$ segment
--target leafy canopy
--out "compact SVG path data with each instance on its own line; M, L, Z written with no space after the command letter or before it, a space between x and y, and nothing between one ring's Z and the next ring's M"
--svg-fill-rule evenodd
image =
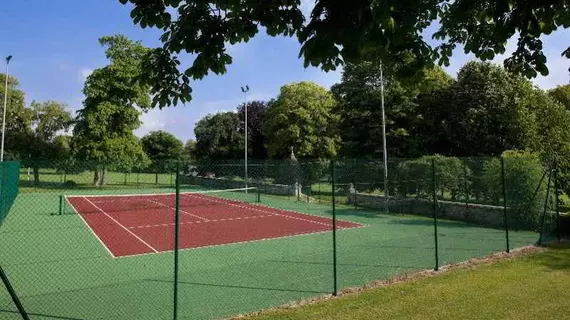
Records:
M139 140L134 136L133 131L141 126L139 118L141 111L150 108L149 86L140 80L143 72L143 62L151 51L140 44L132 41L121 35L108 37L102 37L99 42L106 50L106 55L110 62L108 66L96 70L88 77L83 91L86 97L83 109L79 110L75 123L72 147L77 158L83 160L90 160L115 165L125 169L130 169L134 167L144 167L148 161Z
M143 149L152 162L153 168L157 170L163 170L172 165L171 161L179 159L182 153L183 143L170 133L163 131L153 131L141 138Z
M266 112L268 107L268 103L261 101L251 101L247 102L248 116L248 155L255 159L265 159L267 156L267 150L265 146L265 139L262 128L266 117ZM244 134L245 118L245 104L238 105L238 115L240 122L240 126L239 130Z
M555 88L548 91L548 94L555 100L559 102L569 111L570 111L570 85L560 85Z
M312 82L300 82L283 86L278 97L268 108L263 129L266 137L269 156L275 158L283 158L289 156L292 148L295 154L299 157L326 158L333 157L338 153L340 138L336 131L339 118L334 112L335 102L333 95L326 89Z
M570 27L570 4L566 1L525 1L503 0L494 1L472 0L415 0L405 1L393 0L377 1L373 0L345 1L317 0L307 22L300 9L301 0L260 1L256 0L228 1L135 0L118 0L123 4L130 3L134 5L131 14L134 23L143 28L154 27L160 30L162 47L155 49L147 61L145 77L152 86L154 105L162 107L191 100L190 80L201 79L209 73L224 74L227 66L233 62L227 51L227 45L250 41L262 28L270 35L296 36L301 44L300 56L304 58L305 65L319 66L328 71L344 63L366 60L383 61L388 65L401 60L403 53L412 57L417 68L436 61L447 66L454 49L461 44L466 52L484 60L493 59L495 55L504 53L507 40L518 36L516 51L504 61L507 68L530 77L549 74L540 38L559 29ZM182 71L179 56L183 51L195 57L191 66ZM436 44L430 44L424 36L429 26L439 27L432 36L437 40ZM570 59L570 47L562 53Z
M197 142L195 146L194 153L198 160L211 159L211 160L232 159L242 159L244 155L244 138L243 133L239 132L240 123L237 114L233 112L225 112L212 115L208 115L200 120L196 125L194 130Z

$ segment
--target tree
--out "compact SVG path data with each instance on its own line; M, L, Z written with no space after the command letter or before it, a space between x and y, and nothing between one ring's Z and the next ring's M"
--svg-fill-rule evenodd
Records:
M338 103L336 111L340 117L339 131L342 139L342 155L350 157L376 157L381 158L383 151L383 141L381 103L381 86L380 75L382 66L372 62L365 61L357 64L347 64L343 73L342 81L332 87L332 91ZM422 120L417 111L418 95L427 94L439 89L446 88L454 80L440 68L425 69L410 78L396 77L397 72L394 67L388 68L383 67L389 71L384 73L387 146L390 156L403 157L417 156L425 154L424 144L418 143L421 137L415 128Z
M196 125L194 130L196 138L195 153L197 160L243 159L244 145L244 139L243 134L238 131L240 124L237 113L231 112L224 112L212 115L208 115L200 120Z
M31 132L27 146L29 149L28 153L32 161L34 178L35 183L39 183L39 165L52 166L65 154L61 154L62 148L65 148L64 143L59 137L57 141L53 139L60 130L66 130L71 125L71 114L66 110L66 105L53 101L42 102L31 102L30 111L32 115Z
M469 62L459 70L457 81L444 91L436 91L432 99L426 99L422 101L422 109L418 112L424 120L424 126L421 130L426 137L433 136L437 138L430 147L432 152L448 155L461 156L499 156L503 151L511 149L516 150L524 149L533 138L533 131L530 126L532 122L532 115L528 108L532 95L535 90L529 80L510 74L500 67L487 63Z
M569 111L570 111L570 85L560 85L555 88L548 91L548 94L554 99L559 102Z
M277 99L269 105L263 129L266 136L269 156L273 158L284 158L290 155L292 148L298 157L326 158L336 156L339 148L340 138L336 131L338 116L334 113L335 103L333 95L326 89L311 82L300 82L283 86Z
M119 0L123 4L129 2L135 6L130 13L134 23L143 28L152 27L160 29L163 46L154 50L152 56L147 60L146 77L153 86L154 104L162 107L191 100L190 80L201 79L210 72L221 74L226 72L226 66L232 63L232 58L227 52L226 45L249 41L262 27L270 35L297 36L302 46L300 52L306 66L321 66L326 72L344 63L354 63L364 60L382 61L388 65L401 60L402 54L410 54L415 62L409 66L419 69L435 61L447 65L455 47L462 45L465 53L473 53L478 59L489 60L505 52L507 41L517 35L517 49L504 61L507 68L530 77L549 74L540 38L557 30L570 27L570 7L566 1L448 1L444 0L380 1L339 1L317 0L307 23L300 9L300 0L268 1L193 1L165 0L159 1ZM178 56L182 51L195 56L194 63L184 71L178 70L180 63ZM431 45L424 36L429 26L440 26L433 36L437 41ZM570 47L561 53L570 59Z
M148 57L150 50L144 47L138 42L134 42L121 35L109 37L103 37L98 41L106 50L106 56L110 61L110 65L96 70L88 77L83 92L86 97L83 109L79 110L75 124L72 145L75 155L78 159L95 163L94 184L99 186L105 183L105 174L109 165L124 169L140 168L149 163L140 142L132 132L141 126L139 118L142 110L146 110L150 107L149 86L140 79L143 72L143 61Z
M8 81L8 95L6 115L5 138L5 159L20 159L29 157L28 152L27 144L32 133L31 131L32 113L30 109L25 106L25 96L24 92L18 89L19 83L16 78L9 76ZM4 84L6 79L6 75L0 72L0 83ZM4 102L4 89L0 90L0 103ZM0 124L1 126L1 117Z
M143 149L151 161L151 168L155 173L156 184L158 184L158 174L159 172L163 173L173 169L173 161L179 160L182 153L183 146L182 142L173 135L167 132L161 131L152 131L141 139Z
M261 101L252 101L247 103L248 111L248 155L255 159L265 159L267 156L267 151L265 145L265 139L262 128L268 106L267 102ZM244 133L245 111L245 105L241 104L238 108L238 115L240 122L240 132Z
M182 153L182 158L185 160L192 160L196 158L195 156L196 142L195 140L191 139L189 139L184 145Z

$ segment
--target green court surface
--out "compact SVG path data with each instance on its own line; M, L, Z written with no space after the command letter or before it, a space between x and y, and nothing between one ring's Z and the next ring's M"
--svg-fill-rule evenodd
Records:
M172 319L174 298L174 253L170 252L113 259L77 214L58 215L59 194L27 192L19 195L0 231L0 260L31 319ZM229 317L316 296L330 294L334 289L332 232L310 234L180 251L179 301L178 305L179 319L205 319ZM407 215L388 215L368 210L338 205L336 218L359 223L365 227L337 231L338 289L361 285L401 273L434 268L435 260L433 219ZM506 250L505 230L486 228L451 221L438 221L439 265L458 262ZM332 217L331 205L300 202L284 197L261 195L262 205L314 215ZM534 244L538 237L537 233L511 230L509 243L512 248ZM15 307L3 287L0 298L0 319L19 319ZM93 190L74 190L73 194L93 194ZM173 192L163 188L144 192ZM172 239L173 234L164 234L165 239ZM143 191L124 189L125 193Z

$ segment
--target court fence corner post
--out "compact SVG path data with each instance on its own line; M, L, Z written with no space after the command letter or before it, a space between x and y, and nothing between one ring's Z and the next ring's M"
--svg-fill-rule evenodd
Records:
M333 296L337 296L338 292L337 271L337 256L336 233L336 214L335 181L335 161L331 159L330 163L331 169L331 176L332 198L332 229L333 263Z
M176 165L175 182L175 217L174 240L174 281L173 304L173 319L177 320L178 316L178 298L179 266L179 240L180 218L180 161L177 161Z
M439 270L439 263L438 240L438 232L437 228L438 224L437 219L437 193L436 188L437 184L436 180L435 159L432 159L431 163L432 185L432 198L433 203L432 208L434 228L434 241L435 265L434 270L437 271Z
M506 252L509 253L510 251L509 234L508 221L508 217L507 212L508 214L507 203L506 181L505 168L505 162L504 157L501 156L501 168L502 182L503 204L503 216L505 232L506 242Z

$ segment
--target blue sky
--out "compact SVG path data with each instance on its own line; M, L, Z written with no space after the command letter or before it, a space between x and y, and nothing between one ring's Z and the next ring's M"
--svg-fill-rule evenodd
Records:
M123 34L150 47L159 45L157 31L150 29L142 29L133 25L129 15L131 7L120 5L119 0L3 0L0 9L0 57L11 54L15 56L10 65L10 73L19 79L21 89L26 92L27 103L34 101L54 100L66 103L72 111L80 108L83 97L81 92L85 78L94 69L105 66L107 62L103 50L98 43L98 38L108 35ZM340 80L341 71L325 73L315 68L305 69L298 55L300 46L295 38L271 37L261 33L248 43L232 46L229 50L235 61L228 68L228 72L222 76L211 75L193 84L194 98L191 103L161 110L154 110L142 116L143 125L136 133L141 136L153 130L166 130L183 140L193 138L194 123L208 113L235 109L244 99L239 87L248 84L251 89L248 99L268 99L277 95L281 86L288 83L307 80L329 87ZM570 30L563 30L544 38L550 71L550 76L534 79L535 84L543 88L551 88L557 85L568 83L568 69L570 61L559 55L569 44ZM454 54L447 71L452 75L466 62L474 58L459 51ZM304 1L302 6L307 13L310 9L312 0ZM511 42L508 47L513 48L515 42ZM501 56L494 60L500 62ZM187 55L186 62L190 61Z

